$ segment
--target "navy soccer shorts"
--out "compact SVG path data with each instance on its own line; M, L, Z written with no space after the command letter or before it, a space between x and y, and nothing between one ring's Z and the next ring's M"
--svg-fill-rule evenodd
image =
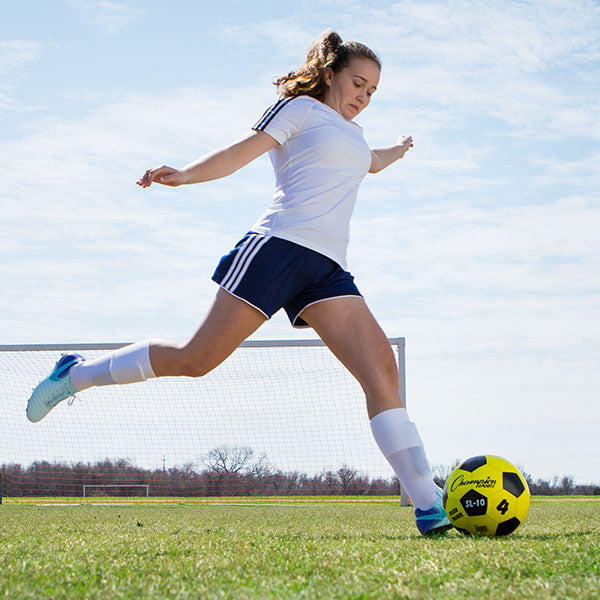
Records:
M213 275L212 279L228 292L250 304L269 318L282 307L285 311L294 327L310 327L299 315L309 306L329 298L349 296L361 296L351 274L343 269L333 260L317 252L290 241L250 231L231 252L222 258Z

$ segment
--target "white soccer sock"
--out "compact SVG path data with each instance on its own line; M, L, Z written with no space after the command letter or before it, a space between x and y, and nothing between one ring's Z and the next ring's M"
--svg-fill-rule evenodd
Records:
M415 507L422 509L430 508L437 501L439 488L435 483L432 476L421 438L415 425L410 419L405 408L397 408L384 411L376 415L370 422L372 433L380 449L392 467Z
M151 340L145 340L124 347L96 359L82 362L72 367L69 373L71 383L78 392L93 386L134 383L143 381L156 376L152 368L149 356L149 351Z

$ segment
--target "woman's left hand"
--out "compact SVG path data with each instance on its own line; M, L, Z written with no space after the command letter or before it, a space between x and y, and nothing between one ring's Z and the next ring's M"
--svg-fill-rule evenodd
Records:
M373 149L371 151L371 165L369 171L371 173L376 173L382 170L394 162L404 157L404 156L409 149L413 147L413 141L412 136L401 136L396 141L394 145L385 148Z
M396 140L396 144L400 151L400 158L402 158L410 148L414 147L413 140L412 136L401 136Z

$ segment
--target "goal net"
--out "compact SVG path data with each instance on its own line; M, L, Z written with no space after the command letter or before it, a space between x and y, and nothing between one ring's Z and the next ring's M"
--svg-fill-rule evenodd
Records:
M125 344L17 346L0 346L0 395L2 422L0 437L1 487L5 502L67 502L87 500L180 502L278 498L296 499L389 496L401 494L399 484L372 437L361 387L320 341L247 341L225 362L203 378L158 378L142 383L91 388L80 393L71 405L64 400L39 423L29 423L24 412L32 388L49 373L60 355L75 351L90 360ZM403 398L405 385L404 338L389 339L396 352Z
M88 484L83 486L83 498L88 498L92 496L120 496L122 495L131 496L131 490L133 489L139 492L137 495L142 495L149 498L149 486L141 484Z

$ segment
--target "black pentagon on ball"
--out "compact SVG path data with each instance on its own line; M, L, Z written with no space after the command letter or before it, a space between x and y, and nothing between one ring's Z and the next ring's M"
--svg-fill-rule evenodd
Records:
M471 489L461 497L460 502L468 516L477 516L486 514L487 508L487 498L475 490Z
M486 456L476 456L468 459L460 466L460 469L465 471L472 472L476 469L486 464L487 460Z
M524 491L525 487L518 474L509 472L503 472L503 489L507 491L513 495L518 498Z
M496 536L504 536L509 534L513 532L520 524L520 520L516 517L512 517L512 518L500 523L499 524L496 530Z

